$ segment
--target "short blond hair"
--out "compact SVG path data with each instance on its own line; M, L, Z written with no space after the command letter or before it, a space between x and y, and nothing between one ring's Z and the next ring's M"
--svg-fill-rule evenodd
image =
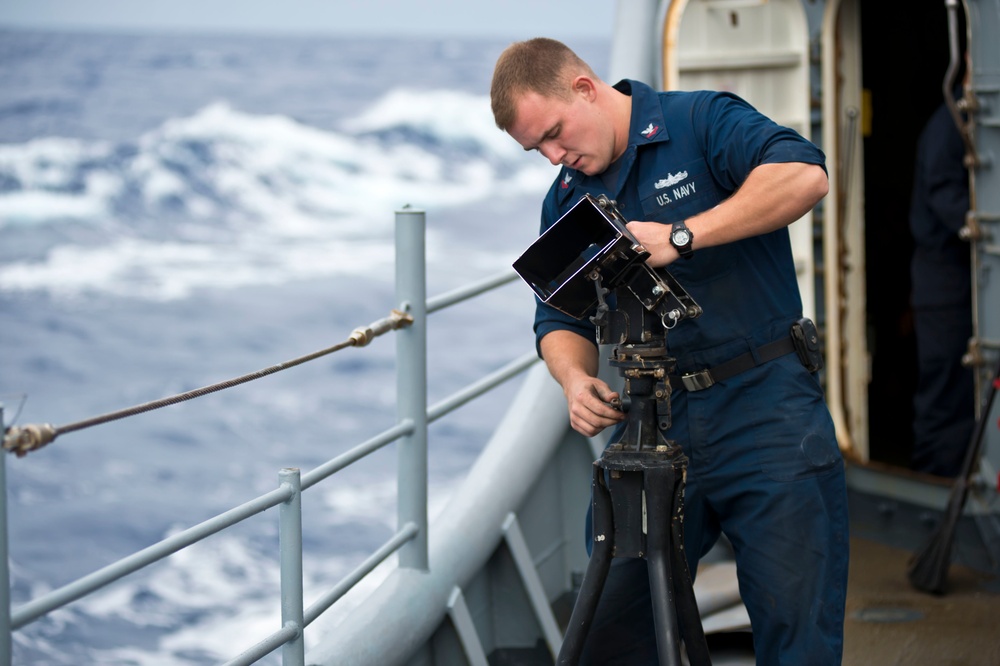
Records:
M540 37L513 43L505 49L496 63L491 86L491 105L497 127L506 132L516 120L516 103L519 97L526 92L534 92L545 97L567 99L571 94L570 83L575 76L582 74L597 78L590 66L565 44L553 39Z

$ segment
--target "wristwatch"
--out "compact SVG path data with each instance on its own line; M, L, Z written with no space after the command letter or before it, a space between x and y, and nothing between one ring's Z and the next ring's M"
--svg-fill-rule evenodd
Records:
M670 242L683 258L690 259L693 255L693 250L692 246L693 238L693 234L685 224L683 220L672 224L669 238Z

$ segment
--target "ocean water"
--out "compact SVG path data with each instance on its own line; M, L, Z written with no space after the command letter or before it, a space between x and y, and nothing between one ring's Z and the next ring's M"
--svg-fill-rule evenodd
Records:
M60 426L253 372L340 343L356 327L384 317L393 306L393 214L407 205L427 212L428 293L431 297L508 268L537 232L538 206L555 168L521 149L493 125L487 97L492 65L508 40L307 38L188 35L137 36L0 31L0 390L5 424L49 423ZM305 472L393 424L395 417L395 343L390 335L239 387L135 417L63 435L41 451L7 461L13 607L276 487L280 467L299 467ZM267 513L16 631L15 663L41 666L214 664L231 659L279 626L276 513ZM395 448L391 447L304 494L306 605L330 588L388 537L395 528ZM486 297L430 316L428 402L434 403L532 347L530 290L515 282ZM513 380L495 396L477 400L431 426L430 476L432 512L474 460L520 382ZM573 45L602 72L609 44L593 41ZM306 631L307 647L325 628L321 618Z

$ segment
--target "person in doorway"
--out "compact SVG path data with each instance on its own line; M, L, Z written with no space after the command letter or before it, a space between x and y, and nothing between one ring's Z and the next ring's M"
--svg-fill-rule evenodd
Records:
M746 369L703 390L677 389L671 395L672 423L665 436L681 445L689 461L685 495L684 542L691 572L723 533L733 545L741 594L750 615L757 663L819 666L841 662L849 544L844 464L820 383L793 352L769 359L761 349L787 339L802 310L787 226L807 213L826 195L829 187L823 152L792 130L779 126L733 94L717 92L659 92L636 80L607 84L565 44L545 37L510 44L496 62L490 94L496 124L526 150L536 151L561 168L542 204L542 232L586 194L613 198L654 267L667 267L705 312L672 328L667 341L679 373L711 374L721 364L736 359ZM538 351L566 395L571 427L588 437L622 423L623 415L608 404L620 396L598 377L599 361L594 325L565 315L538 301L534 326ZM641 665L658 663L645 559L614 558L584 650L584 663Z
M962 363L972 332L971 252L969 243L958 236L970 207L969 173L964 164L965 143L946 103L942 103L929 118L918 139L909 221L914 247L911 263L911 305L913 311L918 373L914 403L912 469L953 479L960 473L965 453L975 426L973 370ZM962 91L959 87L954 93L956 100L962 97Z

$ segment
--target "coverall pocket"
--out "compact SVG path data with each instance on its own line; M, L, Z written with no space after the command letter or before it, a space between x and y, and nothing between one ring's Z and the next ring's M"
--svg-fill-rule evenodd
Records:
M786 355L767 364L769 378L753 393L760 421L754 435L759 466L762 472L774 481L793 481L817 475L832 468L842 461L832 421L816 379L803 368L795 355Z

